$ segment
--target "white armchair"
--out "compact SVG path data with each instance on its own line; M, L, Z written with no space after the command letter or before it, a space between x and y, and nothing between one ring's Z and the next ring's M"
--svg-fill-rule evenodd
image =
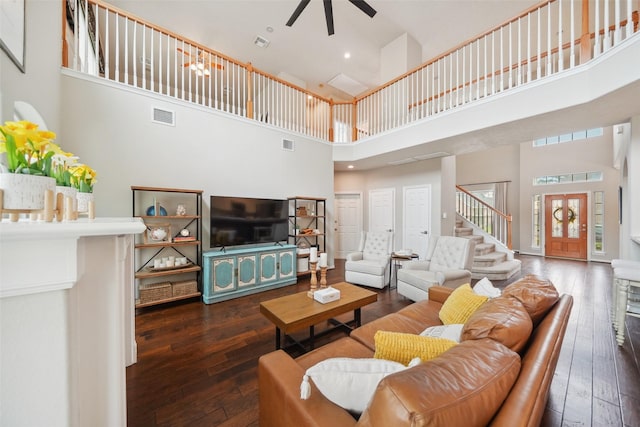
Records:
M393 233L389 232L363 232L360 242L358 252L348 253L345 265L345 281L350 283L373 287L381 289L388 285L390 280L390 255L392 251L393 237Z
M430 239L429 247L425 261L412 261L404 264L402 268L397 271L397 292L402 295L414 301L428 299L428 289L434 285L444 286L453 288L471 281L471 270L474 256L475 244L473 240L460 237L442 236Z

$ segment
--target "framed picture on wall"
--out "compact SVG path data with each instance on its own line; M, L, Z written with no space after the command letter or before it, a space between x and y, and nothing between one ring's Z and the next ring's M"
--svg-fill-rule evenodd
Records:
M25 0L2 0L0 3L0 46L20 70L25 73Z

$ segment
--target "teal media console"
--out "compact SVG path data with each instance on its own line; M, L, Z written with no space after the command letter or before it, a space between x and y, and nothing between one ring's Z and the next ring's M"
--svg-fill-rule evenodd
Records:
M203 278L203 302L209 304L297 283L296 265L296 245L285 244L245 248L208 251L203 254L202 266L204 271Z

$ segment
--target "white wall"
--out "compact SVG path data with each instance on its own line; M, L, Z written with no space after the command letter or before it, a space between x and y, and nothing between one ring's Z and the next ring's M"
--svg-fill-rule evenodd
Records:
M335 187L334 192L361 192L363 196L363 229L368 231L369 190L395 188L395 206L394 249L403 247L402 236L403 222L403 200L403 186L426 185L431 185L432 209L432 222L431 227L432 235L440 236L442 228L440 219L441 205L441 191L442 171L440 159L433 159L403 165L386 167L373 170L336 172L334 177Z
M61 34L60 20L62 1L32 0L25 1L26 29L25 63L26 73L22 73L2 50L0 54L0 99L2 103L0 119L3 123L8 120L13 120L13 107L15 101L24 101L33 105L42 115L50 129L58 133L61 113L60 106L60 78L61 50L60 46Z
M640 116L635 116L631 118L631 136L629 145L623 163L620 173L623 190L623 202L622 223L620 227L620 257L622 258L640 261L640 243L635 241L631 241L630 236L640 236L640 205Z
M281 198L301 195L327 198L327 210L330 215L333 211L333 178L331 145L240 118L116 85L111 85L71 72L65 72L62 81L64 113L62 123L64 134L63 149L72 152L96 169L99 178L94 190L97 216L128 216L132 214L130 185L195 189L204 190L204 246L208 248L209 195ZM175 112L175 127L151 122L153 106ZM295 151L286 151L281 148L283 138L295 141Z

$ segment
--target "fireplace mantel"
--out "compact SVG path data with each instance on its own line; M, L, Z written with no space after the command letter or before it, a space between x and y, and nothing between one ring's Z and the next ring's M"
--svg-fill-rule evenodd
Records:
M0 394L2 421L8 425L91 426L126 426L126 384L125 367L136 362L133 274L133 236L145 230L144 224L138 218L98 218L93 220L83 219L70 222L0 222L0 372Z

